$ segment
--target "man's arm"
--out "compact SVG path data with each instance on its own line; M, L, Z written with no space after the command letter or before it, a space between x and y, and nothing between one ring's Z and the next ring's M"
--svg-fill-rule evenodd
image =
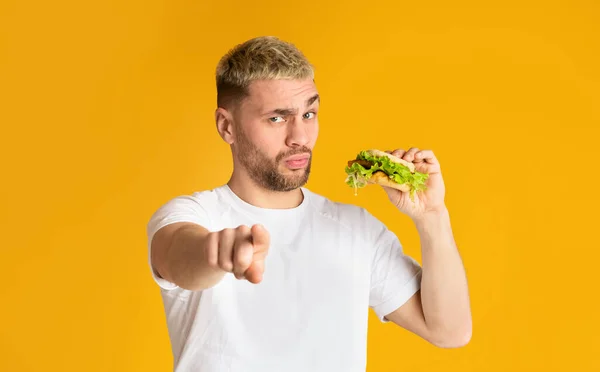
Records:
M202 290L213 286L221 280L226 272L218 268L211 267L205 253L210 234L208 230L197 224L188 222L178 222L166 226L158 230L151 241L151 260L155 269L160 276L166 280L177 285L181 288L191 290Z
M472 330L472 323L467 281L463 265L453 237L448 210L427 214L415 221L416 226L421 240L422 258L422 270L421 289L408 301L385 318L418 335L437 346L447 348L460 347L466 345L470 341Z
M269 233L260 225L254 225L250 227L243 225L233 228L228 228L215 232L211 232L197 224L188 222L181 222L168 225L158 230L151 242L151 259L154 267L160 276L182 288L195 291L206 289L214 286L223 278L226 273L232 273L239 279L245 279L255 284L262 280L264 269L264 261L269 249L270 240Z

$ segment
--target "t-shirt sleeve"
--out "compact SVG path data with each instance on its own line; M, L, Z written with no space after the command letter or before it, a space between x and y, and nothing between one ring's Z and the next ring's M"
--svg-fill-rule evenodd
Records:
M178 222L191 222L196 223L208 229L210 220L205 208L202 207L198 198L192 195L185 195L173 198L158 208L151 217L147 225L148 264L149 264L152 277L157 284L163 289L170 290L177 288L177 285L162 278L154 268L151 258L151 242L156 232L167 225Z
M420 289L422 269L418 262L411 257L404 254L402 246L396 235L384 226L381 226L375 240L373 262L372 260L371 282L369 302L371 307L381 322L386 323L390 321L384 318L405 303Z

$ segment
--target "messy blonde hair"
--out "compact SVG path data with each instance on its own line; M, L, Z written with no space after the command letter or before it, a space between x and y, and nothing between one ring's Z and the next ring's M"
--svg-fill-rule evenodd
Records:
M251 82L258 80L285 79L314 79L314 71L313 67L300 50L292 44L271 36L264 36L251 39L236 46L223 56L219 62L216 71L217 95L217 105L222 108L238 102L248 94L247 89Z

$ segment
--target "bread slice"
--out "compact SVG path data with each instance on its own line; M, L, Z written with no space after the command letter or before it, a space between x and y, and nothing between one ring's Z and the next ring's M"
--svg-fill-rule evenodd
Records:
M375 171L372 175L367 182L372 184L376 184L392 188L399 190L403 192L409 192L410 188L409 184L399 184L389 178L385 172L381 171Z

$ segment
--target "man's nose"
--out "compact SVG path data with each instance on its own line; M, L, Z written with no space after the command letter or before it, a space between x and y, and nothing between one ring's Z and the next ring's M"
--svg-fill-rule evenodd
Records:
M309 143L309 138L307 130L307 125L303 121L298 119L294 119L289 126L289 131L287 139L287 145L290 147L300 147L305 146Z

